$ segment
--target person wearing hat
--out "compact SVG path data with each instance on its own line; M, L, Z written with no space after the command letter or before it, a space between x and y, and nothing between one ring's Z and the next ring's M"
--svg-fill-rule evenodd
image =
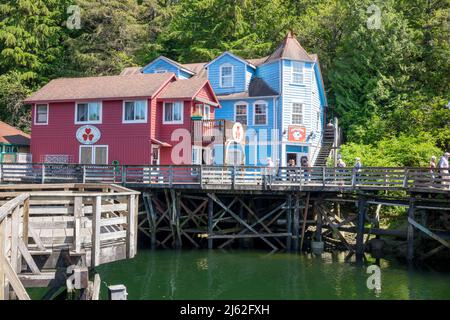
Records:
M444 187L445 188L449 188L450 184L449 165L449 161L450 153L448 152L446 152L440 159L438 166L439 168L442 184Z

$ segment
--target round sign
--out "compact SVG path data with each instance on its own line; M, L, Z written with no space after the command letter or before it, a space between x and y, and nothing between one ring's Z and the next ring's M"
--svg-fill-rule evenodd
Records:
M234 124L232 128L232 137L234 141L240 143L244 138L244 129L241 123L238 122Z
M83 144L88 145L94 144L100 139L101 135L100 131L97 127L90 125L86 125L79 128L78 129L76 133L76 137L79 142Z

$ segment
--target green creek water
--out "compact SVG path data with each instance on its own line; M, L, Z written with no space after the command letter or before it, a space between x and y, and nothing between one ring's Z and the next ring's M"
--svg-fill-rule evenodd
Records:
M369 276L366 272L367 265L362 267L350 262L344 262L345 253L331 254L327 253L320 257L288 253L269 254L265 252L253 251L234 251L230 252L201 250L165 251L154 251L141 249L136 257L132 260L116 262L98 267L96 271L100 273L102 281L102 298L107 299L106 285L123 284L127 287L130 299L345 299L450 299L450 273L440 273L415 270L409 271L405 265L384 260L380 262L382 287L380 293L368 289L366 283Z

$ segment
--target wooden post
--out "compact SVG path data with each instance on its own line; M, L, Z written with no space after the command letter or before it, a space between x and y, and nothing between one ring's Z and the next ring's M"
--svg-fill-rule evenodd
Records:
M175 207L175 227L176 229L175 246L179 250L182 246L181 233L180 219L181 213L181 193L177 192L176 195L175 200L176 198Z
M299 226L300 220L299 222L300 201L300 197L298 193L296 193L295 198L295 205L293 223L293 239L294 237L293 249L294 251L298 251L299 245Z
M6 234L5 230L6 224L6 216L4 220L0 220L0 301L5 300L5 284L6 286L5 279L5 267L3 262L4 258L5 239L4 238Z
M93 203L92 218L92 231L91 262L91 267L99 266L100 261L100 228L101 210L102 196L96 196ZM128 236L127 239L128 241Z
M82 201L82 197L75 197L74 200L74 246L76 254L81 252L81 230L82 208L83 206Z
M41 172L41 184L44 184L45 182L45 165L46 164L42 163Z
M85 184L86 182L86 167L84 164L82 167L82 183Z
M24 202L23 207L23 221L22 238L25 245L27 246L28 244L29 216L29 209L30 201L28 197Z
M305 205L303 221L302 225L301 240L300 247L300 251L304 250L303 249L304 239L306 229L306 225L308 214L310 198L310 192L308 192Z
M414 227L409 221L408 225L407 236L407 259L408 261L412 261L414 257ZM415 212L414 203L412 199L410 202L408 213L408 218L414 220L414 214Z
M12 211L11 224L11 265L15 273L20 273L20 269L19 244L19 238L20 216L20 207L18 206Z
M320 210L316 210L317 216L317 221L316 232L315 237L316 241L321 242L322 240L322 230L323 222L322 211ZM316 208L317 203L315 201L314 205Z
M135 201L135 196L133 195L129 195L128 200L128 205L127 226L126 246L127 254L127 258L133 258L134 256L135 245L134 242L134 238L135 229L134 231L135 222L134 215L136 202Z
M292 237L292 196L289 194L287 197L286 203L288 207L286 210L286 225L288 236L286 239L286 248L288 252L291 251Z
M171 189L173 182L173 167L171 166L169 166L169 185Z
M213 204L213 199L209 198L208 199L208 241L208 249L213 249L213 239L209 237L213 235Z
M364 227L365 221L366 205L366 201L363 197L358 200L358 222L357 226L356 245L356 256L357 260L362 260L362 258L364 254Z

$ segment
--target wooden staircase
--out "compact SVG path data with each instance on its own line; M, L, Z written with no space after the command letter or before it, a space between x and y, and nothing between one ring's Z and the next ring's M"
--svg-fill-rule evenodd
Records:
M333 148L335 137L335 131L334 127L330 126L331 127L327 126L324 133L323 139L322 146L316 159L314 165L316 167L326 166L327 160Z

